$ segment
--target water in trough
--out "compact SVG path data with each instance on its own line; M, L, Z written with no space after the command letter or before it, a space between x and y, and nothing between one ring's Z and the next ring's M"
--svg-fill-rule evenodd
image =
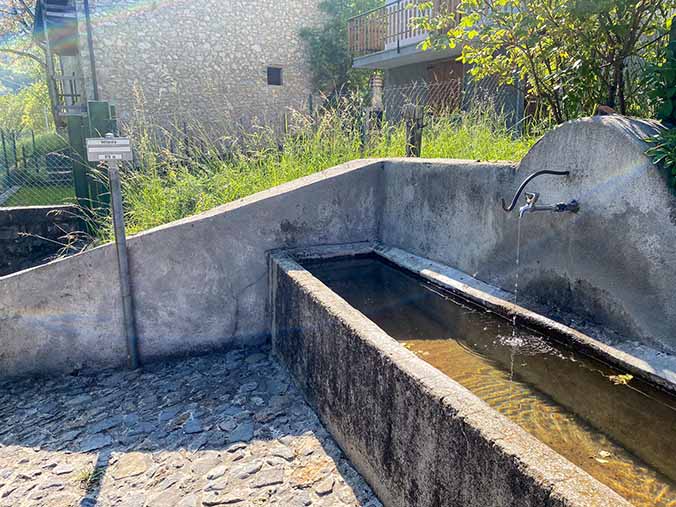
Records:
M411 351L462 385L537 438L639 507L676 507L676 399L661 390L523 327L516 327L508 320L464 301L429 283L374 256L303 262L305 266L318 278Z

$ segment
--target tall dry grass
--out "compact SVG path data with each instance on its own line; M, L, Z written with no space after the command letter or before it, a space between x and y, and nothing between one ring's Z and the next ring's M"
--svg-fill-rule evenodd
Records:
M131 132L137 148L138 166L123 173L123 188L126 220L129 235L198 213L237 199L354 159L370 157L404 157L406 144L404 124L385 121L379 129L371 129L365 137L362 130L361 107L349 99L342 99L311 116L291 111L283 133L266 127L253 128L227 136L218 137L201 129L199 125L190 125L187 137L185 127L159 128L144 119L135 123ZM506 125L504 117L491 111L474 110L427 118L423 138L422 156L430 158L455 158L490 161L499 160L520 160L538 138L538 132L530 132L518 137ZM106 241L112 238L109 216L97 219L96 230L100 240Z

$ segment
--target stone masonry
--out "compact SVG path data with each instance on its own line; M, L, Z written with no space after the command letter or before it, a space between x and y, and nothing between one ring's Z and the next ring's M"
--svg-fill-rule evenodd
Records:
M182 125L184 121L218 129L239 124L246 126L256 121L280 126L285 110L303 108L312 89L307 49L299 34L301 28L318 23L318 0L257 0L250 2L239 0L174 0L170 1L90 0L92 17L94 49L101 100L109 100L118 106L118 112L123 123L131 121L141 108L150 119L164 126ZM81 64L91 94L89 58L82 0L78 0ZM282 86L267 85L267 66L282 67Z
M248 350L219 354L151 366L143 371L107 371L94 375L70 376L45 380L31 379L0 382L0 507L115 507L284 506L350 506L383 507L342 453L281 368L268 355L266 350Z

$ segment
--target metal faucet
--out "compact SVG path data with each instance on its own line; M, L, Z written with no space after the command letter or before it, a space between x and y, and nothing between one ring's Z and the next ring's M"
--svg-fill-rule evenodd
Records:
M527 213L544 211L555 212L570 212L575 213L579 211L580 206L576 200L572 200L566 203L559 203L548 205L538 205L539 193L531 193L527 192L525 195L526 199L526 204L518 209L520 218ZM502 207L507 212L511 212L515 207L521 194L524 190L527 184L538 176L547 174L551 175L566 176L570 174L569 171L556 171L544 170L532 174L526 178L517 191L509 207L502 198Z
M539 198L539 193L526 193L526 204L519 208L519 216L522 217L527 213L546 211L553 212L571 212L575 213L579 211L579 204L575 199L567 203L560 203L548 205L536 205Z

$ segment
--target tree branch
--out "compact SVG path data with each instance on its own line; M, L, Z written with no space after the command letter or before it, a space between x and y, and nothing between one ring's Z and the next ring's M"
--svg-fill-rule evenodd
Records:
M27 14L34 19L35 19L35 13L25 1L26 0L18 0L20 4L21 4Z
M6 48L0 47L0 52L8 53L13 54L18 56L30 58L37 62L46 70L46 62L36 55L25 51L15 50L16 49Z

